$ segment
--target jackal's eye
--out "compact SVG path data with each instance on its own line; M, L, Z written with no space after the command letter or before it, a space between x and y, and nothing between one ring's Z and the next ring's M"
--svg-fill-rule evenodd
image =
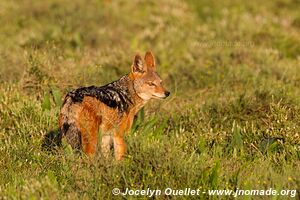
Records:
M152 82L148 82L146 83L150 86L156 86L156 84Z

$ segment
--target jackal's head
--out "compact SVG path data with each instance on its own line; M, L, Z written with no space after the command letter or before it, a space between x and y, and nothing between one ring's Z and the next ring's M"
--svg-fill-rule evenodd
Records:
M152 98L164 99L170 95L170 92L165 89L162 84L162 80L158 74L157 75L156 68L155 59L152 53L150 52L146 52L144 59L139 55L137 54L134 58L134 60L131 68L131 74L130 74L133 80L133 86L135 91L139 97L146 101Z

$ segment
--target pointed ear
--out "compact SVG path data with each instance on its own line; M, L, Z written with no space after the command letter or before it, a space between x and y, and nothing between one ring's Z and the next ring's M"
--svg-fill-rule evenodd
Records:
M156 66L155 61L154 54L153 56L152 52L148 51L147 53L146 51L145 58L144 58L147 68L150 68L155 69Z
M145 68L144 63L142 57L138 54L136 54L134 58L134 60L132 66L132 72L135 73L144 73L146 70L146 66Z

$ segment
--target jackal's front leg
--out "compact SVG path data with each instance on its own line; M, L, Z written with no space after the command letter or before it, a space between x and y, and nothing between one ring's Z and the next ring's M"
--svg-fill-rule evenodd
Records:
M126 145L122 136L115 134L113 139L114 145L114 153L116 160L122 160L123 156L124 157L126 149Z
M126 145L124 140L124 136L128 133L131 128L133 122L134 114L129 114L129 116L123 118L123 119L121 122L119 127L114 135L113 139L114 145L114 152L116 160L122 160L123 156L124 157L126 149Z
M103 134L102 139L101 147L101 151L104 157L107 158L109 157L110 153L111 146L112 142L112 138L111 134Z

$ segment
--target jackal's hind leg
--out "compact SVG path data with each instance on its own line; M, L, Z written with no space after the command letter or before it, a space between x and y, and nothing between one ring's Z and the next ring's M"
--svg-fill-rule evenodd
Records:
M81 124L81 136L82 150L90 157L94 157L97 149L97 144L98 124L90 122L86 122L85 124Z

